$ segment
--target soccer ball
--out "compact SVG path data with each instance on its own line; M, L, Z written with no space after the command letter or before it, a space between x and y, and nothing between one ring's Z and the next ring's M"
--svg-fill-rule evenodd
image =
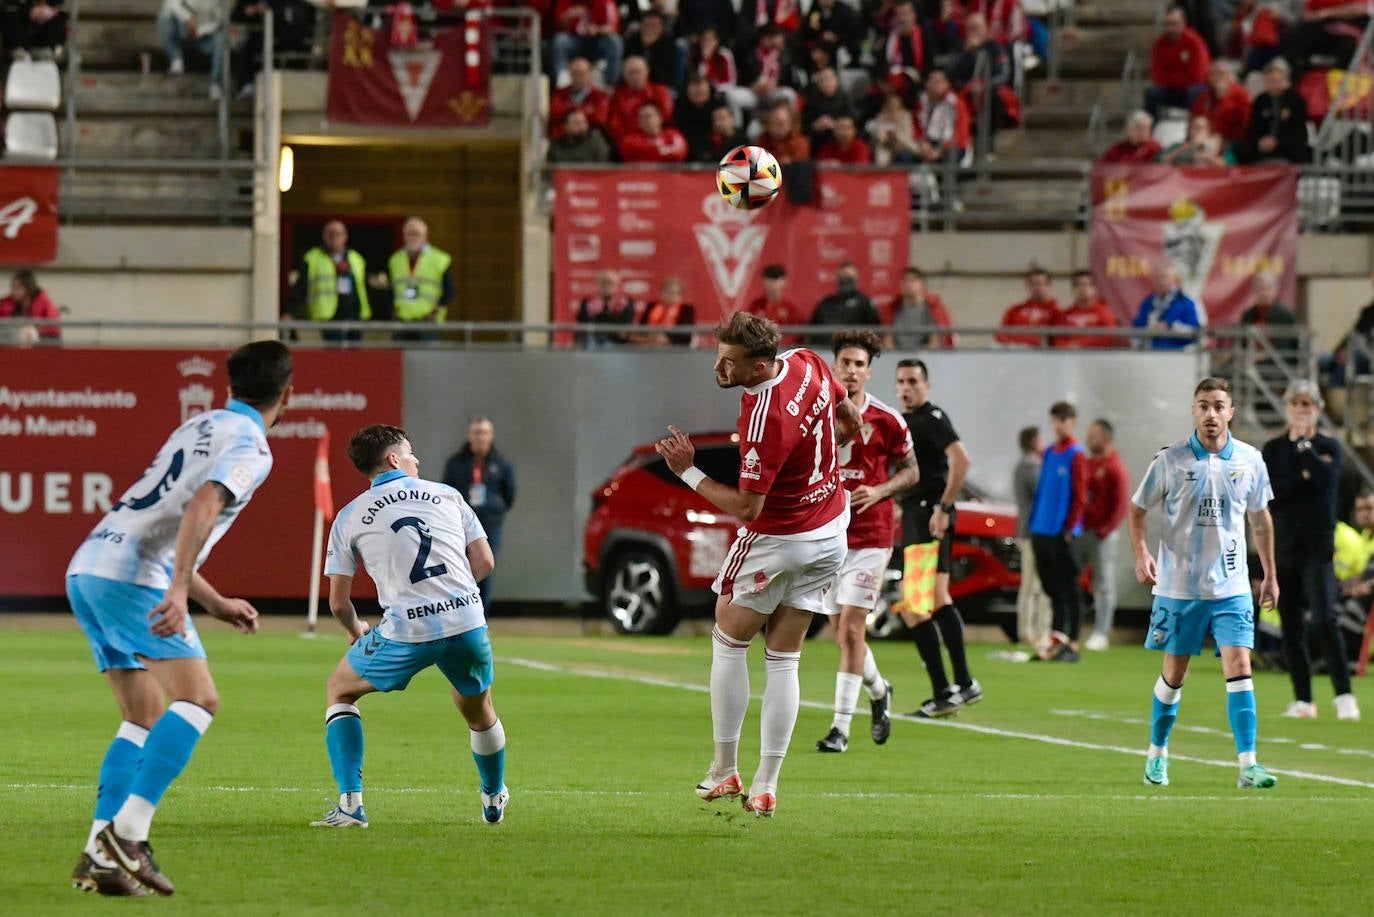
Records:
M782 181L781 168L774 156L760 146L738 146L729 152L720 162L717 177L717 189L730 205L738 209L757 209L772 201L778 194Z

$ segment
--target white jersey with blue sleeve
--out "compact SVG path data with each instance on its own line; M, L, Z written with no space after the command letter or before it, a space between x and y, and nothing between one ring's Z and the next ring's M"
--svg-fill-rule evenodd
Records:
M345 505L332 524L324 574L355 576L359 560L374 581L383 611L381 635L391 640L414 643L436 640L483 626L486 621L479 590L465 553L470 542L488 537L473 511L456 489L444 484L411 477L397 469L375 477L369 489Z
M1195 435L1157 452L1132 498L1133 505L1147 510L1157 505L1163 509L1164 526L1158 553L1155 595L1177 599L1216 599L1251 595L1246 548L1246 514L1264 510L1273 497L1266 466L1259 450L1228 435L1228 443L1217 453L1208 452Z
M177 535L186 506L197 491L207 482L220 483L232 496L216 520L194 565L198 569L270 472L273 461L260 412L245 403L231 400L225 408L195 415L173 432L139 479L121 497L74 554L66 574L87 574L127 583L165 589L171 585Z

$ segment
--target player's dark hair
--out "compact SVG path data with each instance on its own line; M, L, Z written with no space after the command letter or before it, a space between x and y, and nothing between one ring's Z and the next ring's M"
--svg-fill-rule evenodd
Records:
M897 363L897 368L914 368L920 370L924 379L929 382L930 378L927 366L922 360L915 358L904 358Z
M1114 428L1110 421L1104 418L1098 418L1093 421L1095 425L1099 426L1110 436L1114 436Z
M785 265L778 263L773 263L765 266L762 270L762 276L766 279L781 279L785 277L787 273Z
M278 340L255 341L240 347L229 356L226 363L230 381L231 394L233 398L258 408L269 406L276 402L291 383L293 369L290 350Z
M1076 408L1071 404L1064 401L1054 403L1049 410L1050 417L1060 420L1076 419Z
M1034 426L1029 426L1020 430L1018 434L1018 444L1020 449L1023 453L1028 452L1033 448L1036 439L1040 433L1039 428Z
M843 330L835 333L832 338L832 348L836 359L844 348L856 348L865 350L868 354L870 363L881 354L881 340L875 332L865 329Z
M1357 500L1374 497L1374 489L1367 486L1364 486L1357 494L1355 498Z
M777 324L763 317L744 312L737 312L717 325L716 334L719 343L742 347L747 357L770 360L776 357L781 335Z
M1194 392L1194 396L1207 392L1221 391L1231 396L1231 388L1228 380L1220 377L1209 376L1201 380L1196 387Z
M1089 279L1093 279L1091 271L1085 270L1077 270L1071 276L1071 282L1076 283L1081 278L1085 277Z
M370 478L383 469L385 457L390 450L409 438L404 430L398 427L384 424L374 424L358 430L350 439L347 446L348 457L358 471Z

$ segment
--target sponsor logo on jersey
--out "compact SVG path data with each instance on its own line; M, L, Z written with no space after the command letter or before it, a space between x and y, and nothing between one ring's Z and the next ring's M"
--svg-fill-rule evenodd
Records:
M761 465L760 458L755 448L751 447L747 453L743 456L743 466L740 473L740 478L747 478L751 480L760 480Z

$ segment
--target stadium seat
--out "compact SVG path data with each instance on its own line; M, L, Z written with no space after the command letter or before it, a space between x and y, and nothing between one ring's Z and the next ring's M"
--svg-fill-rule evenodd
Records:
M1187 136L1187 118L1177 119L1166 118L1161 115L1161 119L1155 124L1153 131L1153 137L1162 147L1166 149L1175 144L1183 142Z
M5 119L5 158L52 160L57 159L59 139L56 118L49 112L11 112Z
M57 111L61 100L61 79L57 64L50 60L16 60L10 67L5 85L4 104L7 109Z
M1332 225L1339 220L1341 205L1341 184L1339 178L1328 176L1305 176L1299 178L1297 189L1300 221L1303 228L1308 229Z

